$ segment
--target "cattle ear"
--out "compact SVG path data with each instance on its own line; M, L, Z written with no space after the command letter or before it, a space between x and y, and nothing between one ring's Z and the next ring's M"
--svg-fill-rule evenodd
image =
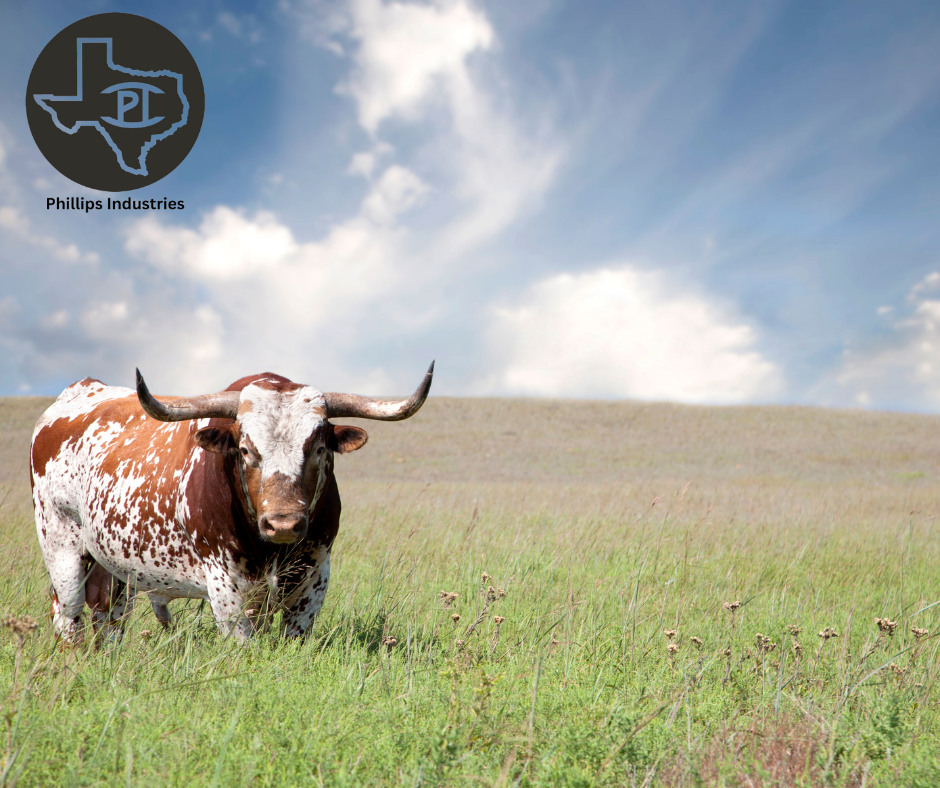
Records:
M220 454L231 454L236 452L237 448L236 441L230 429L211 427L206 427L195 432L195 442L204 450Z
M362 447L368 441L368 435L365 430L357 427L346 425L334 425L330 448L335 452L340 453L348 453L356 450Z

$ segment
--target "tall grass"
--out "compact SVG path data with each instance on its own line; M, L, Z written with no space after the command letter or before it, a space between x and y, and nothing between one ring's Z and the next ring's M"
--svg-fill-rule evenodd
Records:
M205 604L174 602L175 629L163 633L144 600L138 604L122 643L64 651L52 640L45 575L23 496L0 509L0 614L11 616L0 636L0 676L5 728L0 754L2 781L24 785L754 785L940 785L940 720L935 683L940 665L940 577L936 520L937 466L923 418L778 409L755 421L753 409L677 409L670 406L590 405L595 426L586 425L579 403L434 402L404 426L374 425L370 447L340 462L340 488L346 503L326 604L307 641L293 643L265 633L245 647L218 636ZM751 421L787 436L787 454L765 457L766 433L748 438ZM607 458L596 474L581 474L582 449ZM641 465L622 464L632 455L618 446L638 437ZM496 451L508 431L513 461ZM875 459L868 445L887 449Z

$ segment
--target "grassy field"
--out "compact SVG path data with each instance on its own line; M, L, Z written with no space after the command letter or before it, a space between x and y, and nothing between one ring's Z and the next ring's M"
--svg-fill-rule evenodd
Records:
M0 676L5 728L0 746L1 780L22 785L255 785L640 786L940 785L939 639L940 631L940 417L795 408L713 408L631 403L432 399L414 419L400 424L366 424L371 440L362 451L336 459L344 512L324 611L304 644L263 636L244 647L218 637L208 609L196 602L174 602L179 626L163 634L146 603L139 604L122 645L62 651L52 641L46 578L30 518L26 462L31 425L47 400L0 399L0 597L0 615L11 615L0 635Z

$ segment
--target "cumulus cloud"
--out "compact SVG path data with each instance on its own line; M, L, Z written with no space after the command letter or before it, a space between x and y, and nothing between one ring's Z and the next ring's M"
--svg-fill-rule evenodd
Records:
M379 369L364 369L353 375L343 375L341 358L353 348L364 327L380 320L385 301L421 284L421 272L409 271L406 259L407 233L396 224L397 217L414 206L427 189L421 180L406 168L397 165L390 167L371 185L356 216L334 226L321 241L299 242L290 229L271 214L263 211L252 214L221 205L206 213L196 228L179 227L149 215L127 226L125 248L130 254L146 261L156 272L196 283L207 296L212 315L213 344L221 343L227 351L219 362L235 374L244 374L244 364L259 365L310 380L327 370L353 385L389 380ZM112 303L87 315L87 319L104 326L122 303ZM173 381L181 380L182 370L171 375Z
M251 300L255 312L274 322L284 318L308 326L330 319L337 309L354 314L357 304L373 300L392 288L402 270L397 264L404 235L395 225L396 218L418 202L427 188L418 177L402 166L392 166L370 187L356 216L333 227L322 241L298 243L291 230L269 212L260 211L252 215L221 205L205 214L196 230L165 223L152 214L131 224L126 231L126 250L162 271L219 286L215 291L223 308Z
M268 212L259 212L250 220L239 212L225 206L221 206L205 214L197 230L162 223L154 213L131 224L127 230L126 250L136 256L144 258L167 273L184 275L209 281L227 281L243 279L267 269L271 271L296 252L299 247L290 231Z
M867 347L846 349L840 366L835 373L822 381L813 393L813 398L827 404L853 404L860 407L924 408L934 410L940 408L940 272L932 272L910 288L904 308L881 307L876 311L885 321L886 336L878 343Z
M532 285L517 304L494 311L489 334L491 363L496 370L480 389L496 393L566 397L618 397L708 403L732 403L772 399L782 388L780 369L757 350L757 333L727 308L721 307L699 294L681 290L663 276L623 264L578 274L557 274Z
M434 307L408 308L428 288L440 287L467 256L537 203L549 185L561 154L557 144L532 135L496 100L494 90L469 66L470 55L491 51L496 37L484 13L468 0L436 0L430 4L355 0L319 14L320 23L306 32L319 45L342 41L331 49L350 61L350 73L336 89L354 101L359 121L372 138L369 149L352 154L349 173L366 178L368 187L355 214L337 221L318 240L301 242L276 214L220 205L207 212L195 227L182 226L151 215L126 227L125 249L161 274L193 281L218 315L225 344L243 358L263 358L265 365L310 378L310 369L329 370L348 383L389 381L382 369L369 367L351 376L340 369L343 355L354 351L364 337L420 330L436 315ZM412 155L422 164L420 176L381 135L384 121L394 118L410 124L427 118L435 112L434 137ZM412 232L408 214L426 202L433 194L438 219L419 233ZM330 341L324 345L318 331L330 331Z

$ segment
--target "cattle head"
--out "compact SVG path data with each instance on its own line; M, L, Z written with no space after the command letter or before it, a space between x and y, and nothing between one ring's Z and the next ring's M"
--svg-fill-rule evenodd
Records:
M238 391L230 390L208 395L160 402L151 395L138 369L137 392L142 409L153 418L165 422L209 418L231 419L225 427L206 426L195 433L196 443L204 450L233 457L245 503L246 515L257 525L261 539L286 545L305 537L310 519L332 471L334 454L352 452L367 443L367 431L357 427L331 424L329 418L354 417L387 421L406 419L419 410L429 393L434 366L432 362L420 386L410 398L395 402L339 393L326 393L273 376L263 376Z

